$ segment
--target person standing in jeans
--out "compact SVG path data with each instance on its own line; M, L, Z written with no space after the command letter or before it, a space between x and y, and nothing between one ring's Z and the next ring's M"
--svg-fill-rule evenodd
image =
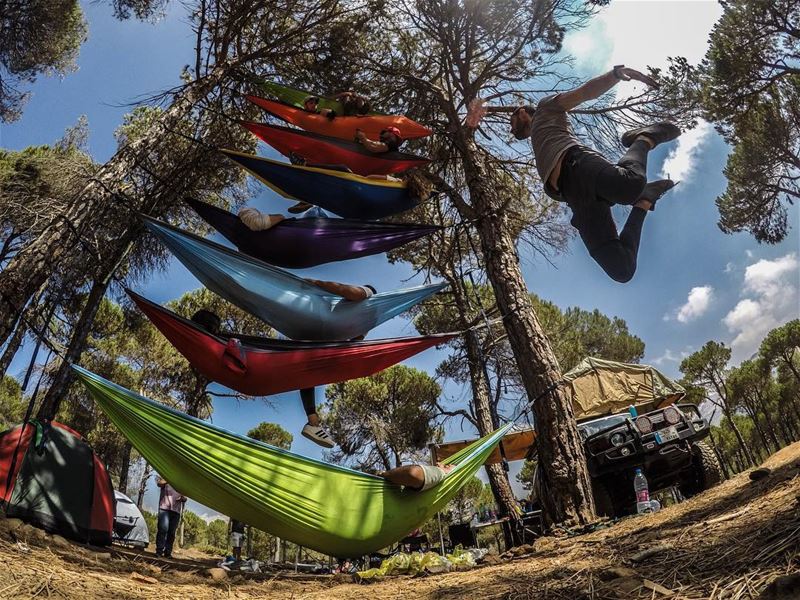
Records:
M157 526L156 549L156 556L171 558L175 536L180 520L184 504L188 498L178 492L163 478L159 478L156 483L160 489L159 508Z

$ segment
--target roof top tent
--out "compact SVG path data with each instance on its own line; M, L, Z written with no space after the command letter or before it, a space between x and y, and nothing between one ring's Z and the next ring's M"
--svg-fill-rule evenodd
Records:
M620 412L633 405L645 412L665 407L678 401L685 395L685 389L649 365L623 363L588 357L563 376L562 380L567 384L565 388L571 397L576 419L583 421ZM530 458L535 452L535 432L532 428L517 429L505 435L500 444L485 463L489 464L501 462L503 458L510 461ZM462 440L460 441L429 445L433 462L440 462L475 440Z
M37 421L32 421L0 434L0 508L4 509L7 517L16 517L52 533L56 533L78 542L99 545L110 545L114 507L113 490L109 476L103 464L86 441L76 432L61 423L42 424Z
M665 407L675 403L685 396L685 389L650 365L623 363L590 357L585 359L563 376L563 380L568 383L567 390L571 397L576 419L581 421L625 411L631 405L636 406L642 412L647 412Z
M142 513L133 501L126 495L119 491L114 491L116 506L112 537L113 542L134 547L142 550L146 548L150 542L148 526Z

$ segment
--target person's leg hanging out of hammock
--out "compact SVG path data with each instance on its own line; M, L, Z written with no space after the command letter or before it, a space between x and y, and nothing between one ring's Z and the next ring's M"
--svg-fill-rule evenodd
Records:
M317 412L315 397L315 388L300 389L300 394L302 402L308 421L303 428L301 433L303 436L317 444L326 448L333 448L335 444L325 428L321 426L320 418Z

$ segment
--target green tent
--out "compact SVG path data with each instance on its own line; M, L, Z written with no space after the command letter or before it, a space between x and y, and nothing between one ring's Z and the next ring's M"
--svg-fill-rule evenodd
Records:
M647 411L667 406L681 399L685 394L685 389L650 365L623 363L590 357L585 359L563 376L563 380L568 383L567 390L571 397L576 418L580 420L621 412L633 405Z

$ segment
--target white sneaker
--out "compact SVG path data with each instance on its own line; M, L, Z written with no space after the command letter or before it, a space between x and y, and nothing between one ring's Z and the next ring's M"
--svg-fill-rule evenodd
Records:
M335 445L327 431L322 426L315 426L308 423L303 427L301 434L308 439L321 446L327 448L333 448Z

